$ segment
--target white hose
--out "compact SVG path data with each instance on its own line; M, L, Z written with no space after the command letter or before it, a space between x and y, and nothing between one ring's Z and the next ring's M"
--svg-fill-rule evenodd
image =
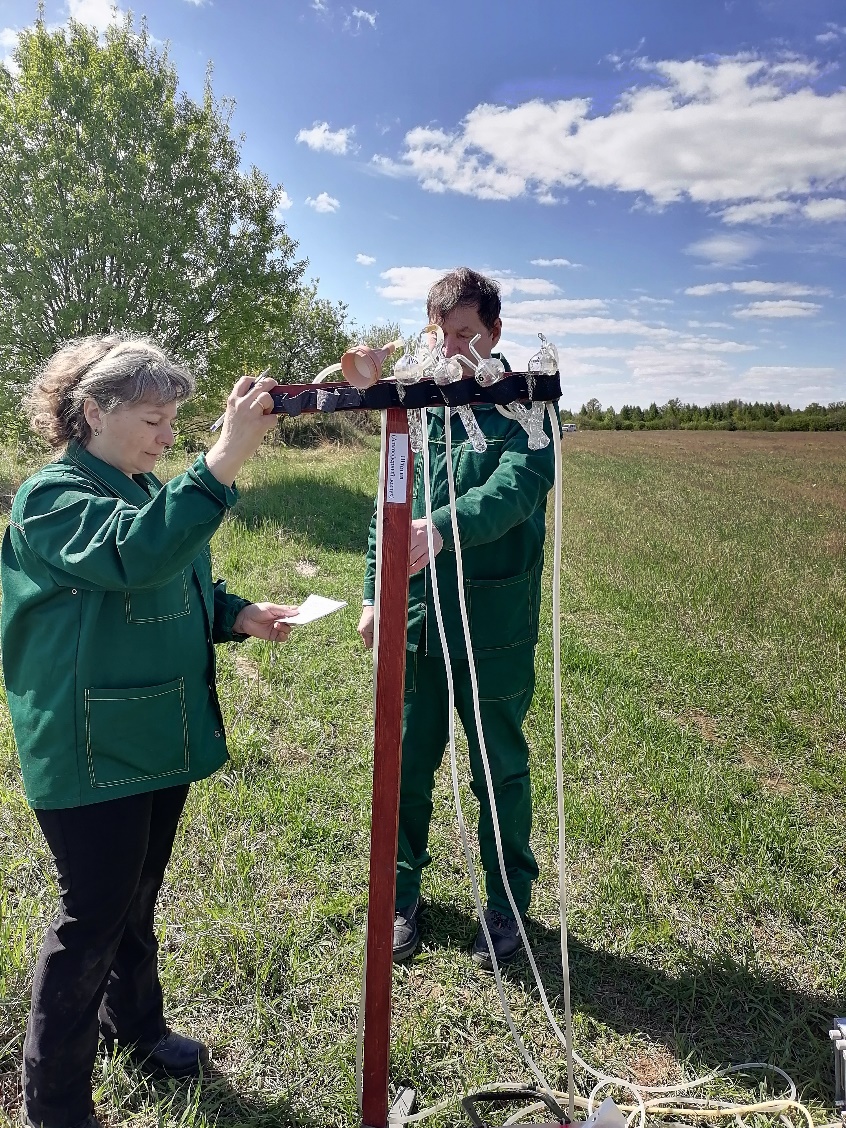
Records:
M440 602L433 539L428 422L426 409L423 411L423 466L429 566L436 620L444 658L448 693L450 763L459 829L463 848L470 875L477 912L492 955L493 970L503 1012L516 1045L531 1071L545 1091L549 1089L548 1083L526 1047L516 1028L502 985L501 976L492 948L491 938L484 914L460 798L455 735L455 715L454 684L448 646ZM451 445L449 408L445 407L444 425L447 445L446 450L447 467L450 467ZM455 521L454 495L451 491L451 515ZM472 677L475 678L472 656L468 655ZM478 692L474 681L474 700L478 702ZM494 812L495 833L499 834L498 823Z

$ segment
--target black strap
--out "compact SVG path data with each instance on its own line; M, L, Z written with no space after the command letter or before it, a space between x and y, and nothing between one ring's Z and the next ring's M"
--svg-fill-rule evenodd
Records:
M391 407L419 408L447 404L452 407L474 404L506 404L517 401L526 402L556 401L561 397L560 374L538 375L514 372L507 374L504 379L488 387L482 387L473 379L464 379L444 386L427 380L401 387L394 380L383 380L362 392L346 384L318 384L292 395L283 391L284 385L272 393L275 413L294 417L303 413L328 412L348 410L379 410Z

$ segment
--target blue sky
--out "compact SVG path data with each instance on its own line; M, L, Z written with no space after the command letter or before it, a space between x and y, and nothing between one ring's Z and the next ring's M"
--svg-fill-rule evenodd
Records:
M427 286L444 270L463 263L496 275L503 288L504 351L516 368L524 366L542 331L560 347L565 405L575 408L594 395L606 406L681 399L702 404L733 397L803 404L846 399L846 9L845 0L525 0L453 1L362 0L362 7L336 0L140 0L132 9L168 47L185 90L199 97L207 62L213 61L215 93L235 99L234 129L244 134L243 157L285 188L279 210L326 297L345 300L359 325L397 319L405 331L424 325ZM111 16L109 0L47 0L46 19L59 24L70 15L102 28ZM0 0L0 58L35 15L35 0Z

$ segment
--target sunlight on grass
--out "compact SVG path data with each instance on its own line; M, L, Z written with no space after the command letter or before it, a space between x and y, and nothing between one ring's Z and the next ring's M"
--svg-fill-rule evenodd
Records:
M846 998L842 940L846 919L842 829L844 715L846 440L842 434L590 433L564 437L563 650L572 973L577 1049L594 1065L650 1085L676 1081L733 1061L770 1060L791 1072L820 1124L830 1119L831 1077L827 1024ZM366 898L371 758L371 671L354 629L379 453L367 447L262 451L239 481L242 499L212 542L215 568L240 595L298 602L312 591L350 601L347 610L301 629L275 650L257 641L218 648L221 693L233 762L192 791L159 913L163 979L172 1025L209 1041L216 1070L201 1086L148 1081L119 1063L97 1077L99 1110L109 1125L355 1125L354 1046ZM477 927L455 828L448 777L439 774L421 953L395 973L392 1078L413 1082L424 1104L494 1080L522 1080L525 1074L500 1013L493 983L473 966L466 950ZM55 894L52 873L22 791L6 712L0 720L0 1107L13 1110L32 963ZM533 842L541 869L529 930L549 993L560 1008L549 599L547 590L536 699L528 721L536 808ZM527 964L520 961L508 972L507 989L521 1030L553 1082L565 1084L563 1054L544 1024ZM24 472L23 461L6 451L0 464L6 498ZM757 1094L757 1081L736 1080L713 1087L713 1094ZM433 1123L457 1123L456 1111Z

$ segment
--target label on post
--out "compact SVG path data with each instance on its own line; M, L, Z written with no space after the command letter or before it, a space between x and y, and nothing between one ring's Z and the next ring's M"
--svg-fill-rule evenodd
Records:
M388 438L386 486L386 503L405 504L407 500L407 492L409 457L409 439L407 434L399 433L390 433Z

